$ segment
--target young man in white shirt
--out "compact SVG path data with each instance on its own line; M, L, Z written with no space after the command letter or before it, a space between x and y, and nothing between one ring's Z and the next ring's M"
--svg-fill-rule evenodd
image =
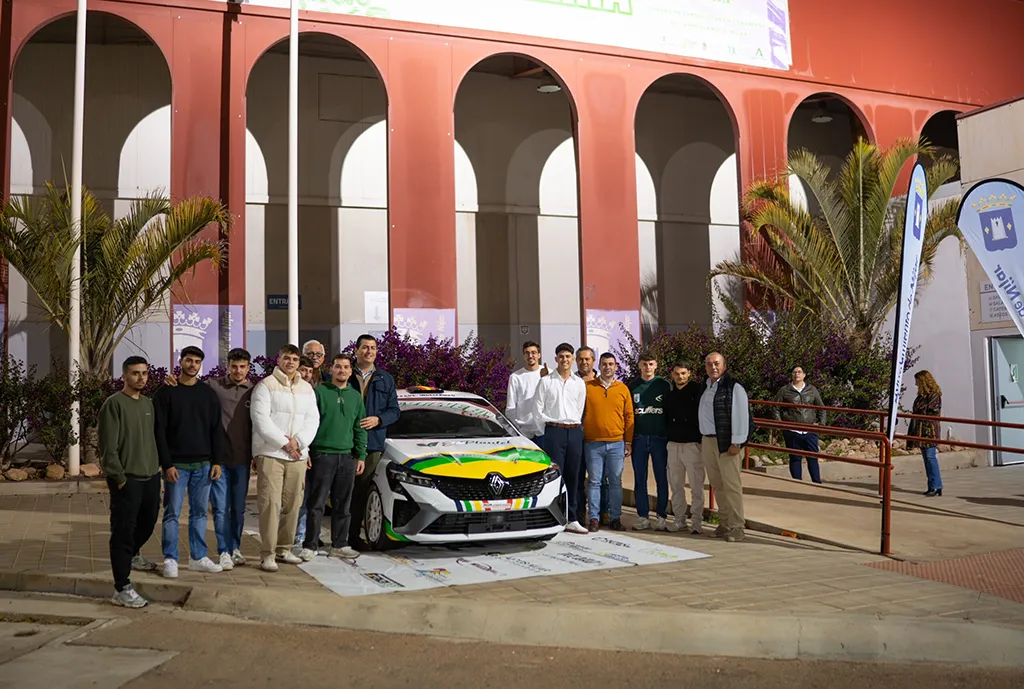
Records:
M506 404L506 417L527 437L543 449L545 425L534 415L533 399L542 376L540 346L536 342L528 341L523 344L524 367L513 372L509 377Z
M586 517L579 504L577 487L583 462L583 436L582 419L586 398L586 385L580 377L573 374L574 348L565 342L556 348L556 370L540 380L534 399L534 413L537 419L544 424L544 448L554 464L560 466L564 483L567 489L567 522L565 530L571 533L582 534L589 533L580 521Z

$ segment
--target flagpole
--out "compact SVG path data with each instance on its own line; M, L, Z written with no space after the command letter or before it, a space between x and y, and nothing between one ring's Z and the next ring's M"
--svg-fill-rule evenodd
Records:
M81 231L82 207L84 115L86 43L87 0L77 0L76 28L71 177L71 236L76 242ZM69 374L74 388L81 370L81 305L80 301L81 247L77 244L71 266L69 318ZM71 427L78 437L80 442L71 444L68 450L68 470L72 477L80 474L80 461L81 439L79 399L75 395L71 402Z
M298 116L299 106L298 61L298 0L291 0L290 7L289 52L288 147L288 322L288 342L301 347L299 340L298 237Z

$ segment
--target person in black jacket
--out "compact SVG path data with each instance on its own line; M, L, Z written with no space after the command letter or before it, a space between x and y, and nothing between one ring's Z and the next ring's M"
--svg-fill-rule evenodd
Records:
M701 453L701 435L698 422L698 409L703 388L694 379L691 366L681 362L674 365L671 374L673 385L664 402L664 413L668 442L668 470L674 521L667 526L668 530L674 532L687 529L686 516L689 511L692 524L690 532L696 535L701 534L704 503L705 470ZM691 488L691 502L688 510L685 490L688 475Z
M400 413L395 380L389 373L375 366L377 354L377 341L372 335L363 334L356 340L356 357L357 367L348 383L362 394L366 415L359 424L367 433L367 451L363 474L357 476L352 495L350 512L351 516L349 546L357 550L367 549L360 535L371 484L385 445L387 427L396 422Z

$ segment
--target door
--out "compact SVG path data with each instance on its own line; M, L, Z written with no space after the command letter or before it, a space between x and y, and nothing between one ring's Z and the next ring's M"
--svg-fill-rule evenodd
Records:
M994 420L1000 422L1024 424L1024 338L1017 336L991 338L992 382ZM1004 447L1024 448L1024 430L995 428L994 436L996 445ZM1004 452L996 452L994 458L997 465L1024 463L1024 454Z

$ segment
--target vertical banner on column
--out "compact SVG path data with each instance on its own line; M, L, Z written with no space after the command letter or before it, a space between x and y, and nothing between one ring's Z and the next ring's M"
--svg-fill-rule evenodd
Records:
M928 200L926 176L923 166L918 162L913 170L908 191L902 251L900 280L894 325L895 331L891 380L891 395L888 420L888 437L891 443L895 433L904 369L906 363L912 312L914 305L928 211Z
M244 339L244 310L242 306L200 305L174 304L172 330L173 366L180 358L181 352L185 347L194 346L202 349L206 357L204 361L203 371L207 372L213 367L226 365L228 352L232 348L242 346Z
M395 308L393 314L393 319L394 326L400 336L408 336L413 343L420 344L425 342L432 336L439 340L454 339L456 335L456 309Z
M626 333L632 335L636 340L640 341L640 312L635 310L619 311L586 309L586 323L585 344L593 348L598 356L607 352L615 353L620 348L629 349L630 345Z
M1024 297L1021 290L1024 285L1024 247L1019 241L1020 222L1024 219L1024 187L1010 180L990 179L974 185L963 198L958 213L957 223L962 233L987 274L1019 331L1024 335Z

